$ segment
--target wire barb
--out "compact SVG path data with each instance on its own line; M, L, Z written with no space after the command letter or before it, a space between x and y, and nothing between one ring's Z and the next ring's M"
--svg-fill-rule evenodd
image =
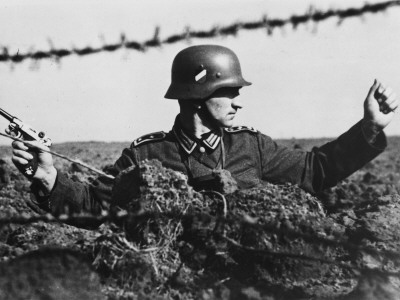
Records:
M31 215L24 213L18 216L4 217L0 217L0 227L7 224L27 224L39 222L56 222L70 222L84 224L95 222L111 222L127 220L127 219L146 220L163 218L179 220L187 218L201 218L203 216L213 217L207 213L183 214L175 211L149 212L134 213L123 210L116 213L109 213L105 211L98 215L90 214L83 214L73 215L63 214L58 216L54 216L50 214L38 215ZM328 246L335 246L342 247L348 250L363 252L381 258L397 260L400 258L400 254L396 252L388 250L378 250L369 246L361 246L348 241L337 240L333 240L315 235L301 233L295 230L285 229L250 222L243 216L235 218L231 219L223 217L215 218L222 224L235 223L243 226L248 225L264 232L269 232L275 234L282 234L290 238L301 238L310 243ZM278 257L285 257L294 258L311 261L318 261L328 264L335 264L343 268L354 270L361 270L361 268L356 266L327 259L320 257L312 257L299 253L294 253L274 251L270 249L257 249L245 246L230 238L223 234L213 231L213 234L223 239L232 245L250 253L257 254L271 255ZM390 272L388 271L384 273L393 276L400 276L400 272ZM148 252L157 251L158 248L149 248L143 251Z
M81 161L72 159L66 156L39 146L33 144L28 141L2 133L0 133L0 135L11 139L15 141L18 141L23 143L29 147L32 148L39 150L43 152L46 152L63 159L77 164L86 168L98 174L106 177L110 179L115 179L115 177L102 171L97 169L82 162Z
M317 10L312 7L304 14L291 16L285 19L273 19L263 16L260 21L244 22L237 22L221 27L214 27L208 30L203 30L193 31L187 27L182 33L177 33L160 40L160 26L156 27L153 37L144 42L140 42L132 40L127 40L125 34L122 33L119 43L111 44L105 44L100 47L90 47L67 49L56 49L52 47L50 51L34 51L23 54L18 52L15 54L10 54L7 47L3 47L3 52L0 56L0 62L5 62L20 63L27 59L39 60L48 59L54 59L58 61L62 58L72 55L85 56L102 52L112 52L124 48L143 52L147 49L153 47L160 47L164 44L172 44L182 41L186 41L192 38L215 38L223 36L237 36L237 33L242 30L251 30L266 29L268 35L272 35L275 28L282 28L287 25L291 25L295 29L300 25L312 21L316 23L324 21L334 17L338 17L338 26L347 18L362 17L366 13L379 13L396 6L400 6L400 0L395 0L372 4L366 4L360 7L335 10L331 9L324 12Z

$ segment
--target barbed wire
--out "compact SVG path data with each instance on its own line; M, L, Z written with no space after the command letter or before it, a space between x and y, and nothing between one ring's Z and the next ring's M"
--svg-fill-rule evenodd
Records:
M27 224L39 222L94 222L92 221L101 222L123 220L133 217L147 219L160 217L177 218L181 218L189 216L174 212L150 212L138 214L133 214L123 210L115 214L104 213L99 215L93 215L89 214L81 215L64 215L54 216L50 214L38 215L33 216L25 213L15 217L5 218L0 218L0 226L8 223ZM224 234L213 231L213 235L224 240L231 245L237 248L250 253L258 255L263 255L272 256L278 258L288 258L318 262L325 264L335 265L346 270L359 272L372 271L377 272L382 275L389 276L400 276L400 272L384 270L374 267L374 268L356 265L350 262L343 262L316 256L310 256L303 253L298 253L283 251L276 251L269 249L258 249L243 245ZM400 255L392 251L379 251L375 249L352 244L348 242L328 240L309 235L309 238L313 238L312 242L317 243L326 242L331 246L335 245L353 249L353 250L364 251L369 254L382 255L388 258L399 258ZM142 248L135 247L125 239L121 240L125 246L137 253L148 253L160 250L156 247ZM294 231L289 235L304 238L306 235ZM274 228L274 233L287 233L287 229ZM209 217L210 215L202 213L197 214L198 215L204 215ZM266 226L257 226L264 229ZM219 218L226 221L226 218ZM194 215L190 215L192 218ZM248 223L246 220L244 223Z
M377 269L379 268L364 267L358 266L351 263L346 263L325 258L321 257L314 256L310 256L303 253L295 253L284 251L275 251L268 249L258 249L251 247L245 246L232 239L225 236L226 235L216 234L221 238L233 246L247 252L258 255L268 255L273 256L276 258L288 258L299 259L305 261L317 261L321 263L326 264L335 265L347 270L354 271L365 272L363 271L373 270L378 272L383 275L390 276L400 276L400 272L384 271Z
M237 22L224 26L217 26L207 30L191 30L189 26L181 33L173 34L164 39L160 39L160 27L156 27L153 37L143 42L139 42L134 40L127 40L125 34L121 34L120 42L112 44L105 44L100 47L93 47L89 46L82 48L63 49L61 48L57 49L50 43L51 48L48 52L42 50L29 52L22 54L18 52L15 54L10 54L7 47L3 47L3 52L0 56L0 62L20 63L27 59L31 59L36 61L44 59L52 59L58 62L63 58L73 55L85 56L102 52L113 52L122 48L132 50L143 52L150 48L158 47L196 38L200 39L227 36L236 36L239 31L244 30L251 30L266 29L269 36L272 35L275 29L281 28L287 25L291 25L295 30L299 25L311 22L318 23L329 19L335 17L339 19L338 25L348 18L360 17L367 13L377 13L385 11L389 8L400 5L400 0L395 0L372 4L366 4L358 8L336 9L330 9L326 11L320 11L311 6L307 13L300 15L293 15L284 19L279 18L271 19L264 15L259 21L247 22Z
M86 168L98 174L106 177L112 180L116 178L110 174L108 174L89 165L79 160L75 159L73 159L65 155L46 149L46 147L42 145L36 145L31 143L32 141L23 140L23 139L6 134L0 132L0 136L1 136L14 140L14 141L18 141L23 143L30 148L36 149L36 150L52 154L53 155L65 160L76 164Z
M21 225L42 222L54 223L61 222L71 224L98 224L106 222L120 222L126 220L134 220L138 222L146 221L152 219L166 218L178 220L192 219L201 220L210 220L210 218L214 218L220 226L224 224L238 224L242 226L248 226L260 230L274 234L280 234L288 238L300 238L309 243L318 244L325 246L336 247L342 247L347 250L355 252L363 252L369 255L375 256L383 256L388 259L397 260L400 258L400 253L389 250L378 250L370 246L363 246L338 238L332 239L315 234L303 233L293 229L279 227L269 224L261 224L251 221L244 216L230 216L226 217L220 216L213 216L207 213L200 212L193 214L182 213L174 211L155 212L151 211L139 213L128 212L124 209L117 212L110 212L104 211L100 214L96 215L92 214L83 214L73 215L63 214L56 216L49 213L41 215L33 215L25 213L16 216L4 217L0 217L0 227L7 224L19 224ZM246 246L242 246L243 249L247 249L260 254L263 250L267 254L272 252L266 249L252 249ZM298 254L293 254L295 258ZM224 235L223 239L228 238Z

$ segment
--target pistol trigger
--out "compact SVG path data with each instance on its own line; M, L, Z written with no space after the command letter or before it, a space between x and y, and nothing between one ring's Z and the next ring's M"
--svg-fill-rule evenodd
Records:
M12 123L10 123L8 127L10 131L15 137L22 138L22 132L19 130L18 129L16 125Z

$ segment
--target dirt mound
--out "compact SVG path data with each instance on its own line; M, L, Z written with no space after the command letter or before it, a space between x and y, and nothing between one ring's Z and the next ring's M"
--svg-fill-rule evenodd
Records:
M100 280L97 274L92 268L89 261L80 253L69 249L53 249L49 248L31 252L21 256L6 263L0 264L0 298L5 300L28 299L37 300L42 299L57 300L91 299L98 300L106 298L101 292Z
M201 193L196 192L186 183L186 179L176 172L162 168L160 162L145 162L139 169L126 170L117 181L121 183L135 178L141 180L141 189L127 190L125 183L122 190L118 190L118 184L114 191L117 203L136 216L124 223L127 236L142 248L153 249L154 266L164 266L156 274L162 282L187 288L200 286L204 289L214 288L215 282L223 282L223 286L235 294L240 294L244 290L257 287L258 292L265 296L306 297L312 295L332 295L335 291L326 287L336 284L338 294L348 292L355 283L355 276L346 268L338 267L342 261L347 263L345 250L340 247L332 247L315 243L313 236L328 239L344 238L345 227L326 215L319 201L300 189L289 185L279 186L268 184L249 190L236 192L225 195L219 192L205 191ZM220 182L226 182L232 187L232 181L224 178L230 174L222 173ZM222 183L221 191L225 190Z
M58 223L41 223L4 227L0 248L2 260L9 260L44 246L61 246L78 251L90 260L101 278L103 293L110 299L315 299L371 299L372 295L382 295L388 299L399 292L396 273L399 269L399 238L397 234L400 215L400 197L396 195L382 197L368 192L368 198L361 197L367 188L352 182L346 182L325 194L322 202L295 186L266 184L249 190L236 190L234 181L227 172L219 172L219 190L195 192L187 183L186 177L179 173L162 167L157 161L146 161L138 168L127 169L115 180L113 213L126 211L129 215L126 219L104 224L97 230L89 231ZM25 188L18 191L12 189L14 183L24 186L20 178L11 176L11 184L0 192L3 201L3 217L27 213ZM385 185L383 179L365 174L359 177L364 185L373 184ZM351 195L360 199L351 205L342 205ZM5 191L14 198L6 197ZM135 186L132 181L141 183Z

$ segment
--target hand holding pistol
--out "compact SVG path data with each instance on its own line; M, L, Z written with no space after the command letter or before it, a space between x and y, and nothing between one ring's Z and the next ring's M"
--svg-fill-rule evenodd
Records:
M13 151L13 155L12 160L15 165L27 178L39 181L42 185L44 194L51 191L54 185L57 175L56 169L54 168L52 156L48 153L39 150L41 148L46 147L50 147L52 143L50 138L46 137L44 133L36 130L32 127L4 110L0 108L0 115L7 119L10 123L6 131L7 134L14 136L27 141L32 145L37 145L37 147L31 147L26 145L20 141L15 141L12 143Z

